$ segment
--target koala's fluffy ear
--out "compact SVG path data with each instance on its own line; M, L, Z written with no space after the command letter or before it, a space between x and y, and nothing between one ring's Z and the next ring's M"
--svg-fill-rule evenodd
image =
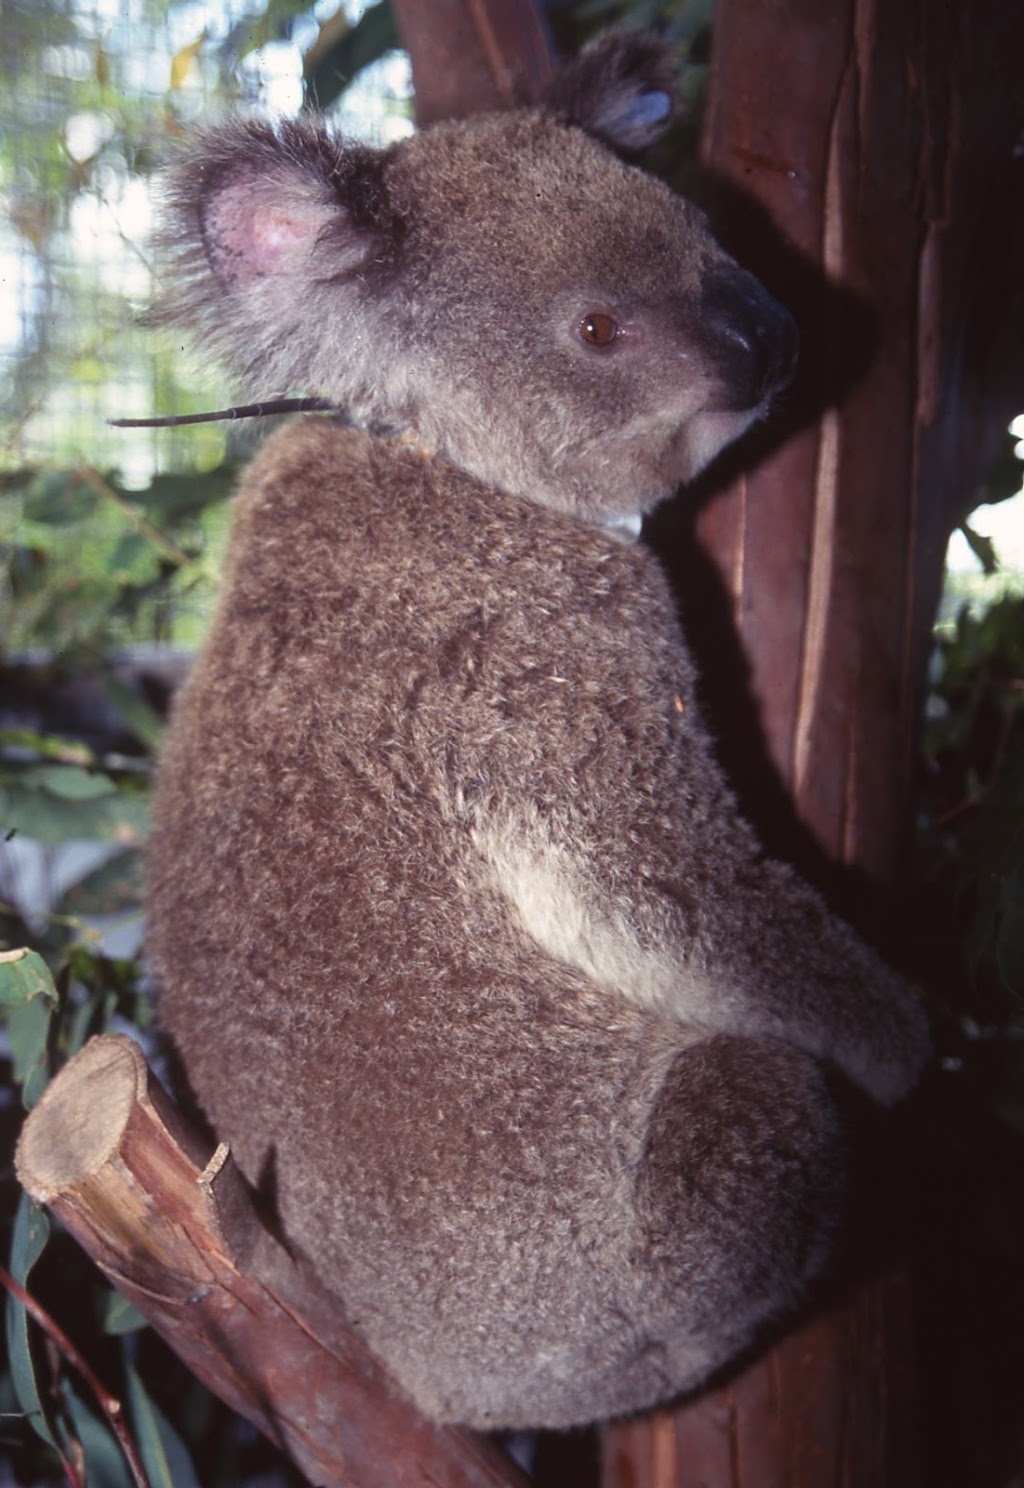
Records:
M642 150L664 135L672 121L676 65L671 47L650 35L612 32L594 40L565 69L547 93L546 102L551 111L580 126L616 150L630 152Z
M196 133L166 175L158 247L167 272L158 322L189 325L213 350L259 385L273 377L280 386L307 381L288 365L290 357L300 359L313 301L328 278L336 287L359 276L369 262L381 268L398 238L382 183L381 153L359 145L344 144L310 121L285 121L275 127L263 121L238 119Z

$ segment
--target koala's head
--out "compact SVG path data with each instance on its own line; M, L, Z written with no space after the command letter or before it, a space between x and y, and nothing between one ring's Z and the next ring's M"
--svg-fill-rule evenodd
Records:
M663 52L647 41L618 37L598 42L562 75L544 106L438 125L383 150L342 142L319 123L234 121L198 134L170 174L164 235L172 270L165 318L189 324L240 373L246 398L300 391L330 398L357 423L410 432L479 479L556 509L635 533L641 517L760 417L793 368L797 335L789 315L717 245L698 209L616 154L641 148L664 132L671 109Z

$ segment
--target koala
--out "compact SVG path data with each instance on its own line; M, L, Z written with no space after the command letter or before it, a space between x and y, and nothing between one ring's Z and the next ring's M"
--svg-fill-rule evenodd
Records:
M570 63L543 104L436 126L381 150L335 138L322 122L232 120L194 135L168 177L165 208L166 318L190 328L258 396L301 388L340 410L290 421L261 447L235 498L233 536L213 627L176 705L160 763L148 868L148 948L160 993L160 1019L211 1125L273 1209L284 1237L339 1298L350 1324L429 1417L481 1427L566 1426L632 1412L698 1387L800 1304L827 1262L841 1206L843 1147L836 1092L845 1080L886 1106L910 1089L928 1050L924 1018L906 986L788 866L766 858L720 770L696 695L697 679L665 574L638 538L641 519L767 412L794 365L792 319L715 241L700 211L626 158L661 134L671 113L665 56L645 39L611 37Z

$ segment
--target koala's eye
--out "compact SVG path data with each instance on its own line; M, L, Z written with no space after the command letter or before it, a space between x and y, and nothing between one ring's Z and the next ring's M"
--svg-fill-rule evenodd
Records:
M595 312L585 316L580 323L579 330L582 339L590 345L601 348L611 345L620 336L620 326L613 317L605 313Z

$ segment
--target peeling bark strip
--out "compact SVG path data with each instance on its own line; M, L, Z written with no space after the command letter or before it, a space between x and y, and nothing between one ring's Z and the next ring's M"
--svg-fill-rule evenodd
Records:
M311 1482L330 1488L525 1488L525 1480L499 1452L470 1433L436 1426L419 1416L348 1327L337 1303L268 1235L255 1214L247 1190L223 1145L210 1157L148 1070L138 1046L126 1037L96 1037L62 1070L26 1121L15 1153L18 1177L34 1201L48 1206L122 1294L134 1304L207 1387L285 1450Z

